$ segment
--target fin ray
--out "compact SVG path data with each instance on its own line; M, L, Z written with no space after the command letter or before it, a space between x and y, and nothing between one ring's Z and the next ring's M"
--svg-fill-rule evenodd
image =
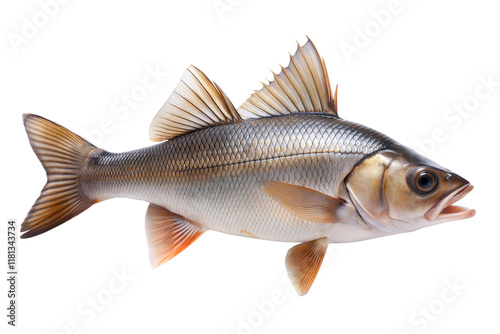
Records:
M341 199L331 197L315 190L300 186L285 183L270 181L262 183L263 190L278 201L282 205L298 216L308 220L330 223L334 223L342 220L345 202Z
M97 148L79 136L65 128L40 116L29 114L24 114L23 119L27 134L33 150L42 164L47 174L47 182L21 226L22 238L29 238L45 232L63 223L79 214L95 203L96 201L85 196L81 191L79 178L81 166L91 151Z
M322 238L299 244L293 247L288 252L286 258L286 265L288 274L294 287L300 296L304 295L308 292L316 277L319 270L328 246L328 241L326 238Z
M161 141L171 139L202 128L228 123L239 122L243 120L228 98L217 84L213 82L202 72L194 66L190 66L184 73L179 83L173 92L154 118L150 127L150 139L154 141Z
M146 215L146 233L148 241L150 253L150 259L151 265L155 268L168 261L173 258L185 249L199 237L204 232L199 225L188 221L183 217L169 211L162 207L150 203Z
M263 88L253 93L251 97L247 99L239 109L238 107L238 113L245 119L303 112L324 112L332 114L338 117L336 103L336 95L332 96L330 82L324 61L318 53L313 43L308 39L306 43L302 46L298 45L297 50L294 55L290 55L290 61L288 67L281 66L281 72L277 74L273 72L273 80L267 84L263 84Z

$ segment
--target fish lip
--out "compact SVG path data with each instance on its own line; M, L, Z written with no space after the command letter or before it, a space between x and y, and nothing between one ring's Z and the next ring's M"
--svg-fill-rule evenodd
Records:
M469 218L475 216L476 210L458 206L453 206L454 203L465 197L468 193L472 191L474 187L469 183L468 183L449 193L436 203L426 212L425 217L427 220L435 222L444 222Z

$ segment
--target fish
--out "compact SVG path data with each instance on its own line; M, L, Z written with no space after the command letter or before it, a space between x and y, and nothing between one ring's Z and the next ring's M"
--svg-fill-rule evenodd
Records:
M35 114L23 114L23 120L30 144L47 173L47 182L21 226L22 238L30 238L48 231L78 215L96 203L121 196L149 202L145 218L145 227L151 265L155 268L174 258L206 232L211 230L238 236L274 241L298 243L286 253L285 263L290 280L299 295L306 295L317 275L329 244L358 241L413 231L437 224L474 217L476 210L454 205L474 188L467 180L385 135L366 126L345 120L338 115L338 84L333 94L325 63L309 37L290 58L289 64L249 97L239 108L235 107L220 87L195 66L188 67L170 96L154 117L149 130L150 139L158 144L128 152L113 153L97 147L64 127Z

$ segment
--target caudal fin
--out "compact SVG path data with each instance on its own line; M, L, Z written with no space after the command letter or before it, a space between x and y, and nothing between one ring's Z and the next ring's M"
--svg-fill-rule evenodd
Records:
M65 128L42 117L31 114L23 114L23 121L33 150L44 167L47 174L47 182L21 226L22 238L29 238L45 232L63 223L84 211L97 201L90 199L83 194L80 187L80 173L82 164L90 152L97 148L74 133Z

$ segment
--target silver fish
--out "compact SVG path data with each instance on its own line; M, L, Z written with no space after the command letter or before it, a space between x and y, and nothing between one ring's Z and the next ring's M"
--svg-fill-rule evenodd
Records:
M325 63L309 39L290 59L290 64L248 99L240 108L236 109L220 87L193 65L188 68L172 94L154 118L150 128L150 138L160 144L124 153L112 153L96 147L67 129L40 116L25 114L23 118L31 146L47 172L47 183L22 225L23 238L28 238L45 232L65 222L98 202L117 197L126 197L150 202L146 215L146 228L151 263L155 268L173 258L208 230L261 239L301 243L290 249L286 257L286 266L292 282L299 295L307 293L317 274L329 243L350 242L411 231L444 222L473 217L476 211L453 205L474 188L468 181L375 130L340 118L337 112L337 90L332 94Z

